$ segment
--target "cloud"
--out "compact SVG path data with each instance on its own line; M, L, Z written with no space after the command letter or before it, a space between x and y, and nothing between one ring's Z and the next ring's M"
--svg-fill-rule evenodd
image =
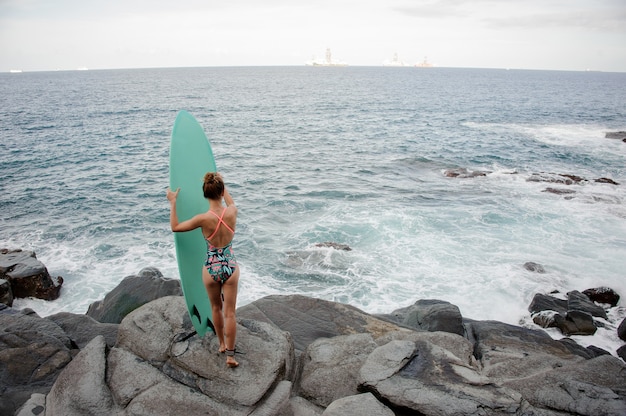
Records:
M626 7L615 10L611 9L603 10L576 10L554 13L537 13L504 17L488 18L483 21L490 27L497 29L514 27L523 28L580 28L588 30L614 32L622 32L626 33Z

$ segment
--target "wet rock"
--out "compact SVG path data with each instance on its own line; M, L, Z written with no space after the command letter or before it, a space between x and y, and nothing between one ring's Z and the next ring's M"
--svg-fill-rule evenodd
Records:
M576 175L548 173L542 172L540 173L534 173L526 180L529 182L545 182L562 184L566 185L570 185L579 183L585 181L585 179Z
M1 249L0 252L0 279L6 280L10 283L13 296L17 298L33 297L46 300L53 300L59 297L60 292L63 281L62 277L52 278L44 264L37 259L35 253L31 251Z
M486 175L492 172L486 171L471 171L465 168L457 168L453 169L448 169L443 172L444 176L454 178L470 178L488 176Z
M555 326L560 329L564 335L594 335L598 328L594 325L594 321L592 315L586 312L575 310L570 310L565 316L558 314L555 317Z
M618 131L616 132L607 132L605 135L606 138L622 140L626 140L626 131Z
M588 296L578 291L572 291L567 293L568 299L568 311L580 311L585 312L593 316L602 318L607 320L607 315L605 310L600 306L596 305Z
M591 301L603 304L607 304L614 308L618 304L620 297L613 289L606 287L599 287L597 288L591 288L583 291L582 293L589 297Z
M544 192L551 193L559 195L569 195L577 193L575 192L577 191L567 189L551 188L550 187L545 189L541 192Z
M532 314L538 313L544 311L554 311L560 314L565 315L568 309L568 304L567 300L563 300L552 296L540 293L534 294L534 296L528 308L529 312Z
M0 303L8 306L12 306L14 298L13 295L10 283L7 279L0 279Z
M126 276L119 285L106 295L103 300L92 303L88 308L87 315L100 322L119 324L127 314L141 306L153 300L166 296L182 296L182 290L179 279L164 278L160 271L154 268L144 268L136 275Z
M624 318L618 327L617 332L618 336L621 340L626 341L626 318Z
M351 251L352 249L348 246L349 245L332 242L322 242L324 243L319 243L315 244L316 247L323 248L333 248L337 250L347 251Z
M533 272L540 273L542 274L546 272L544 267L540 264L533 262L527 262L522 266L527 270Z
M615 185L619 185L619 183L615 182L615 181L609 178L599 178L594 181L598 183L603 183Z

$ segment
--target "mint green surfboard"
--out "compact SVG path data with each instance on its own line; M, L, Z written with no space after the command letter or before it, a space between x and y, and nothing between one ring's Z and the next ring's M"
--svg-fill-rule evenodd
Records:
M175 190L180 188L177 200L177 213L180 222L184 221L209 209L208 201L203 197L202 187L204 175L209 171L216 172L216 167L211 147L203 129L191 114L185 111L180 111L175 121L171 136L170 151L170 189ZM192 324L200 337L204 336L208 328L213 330L211 305L205 288L202 281L202 268L206 259L206 244L200 228L193 231L174 233L177 260L182 289Z

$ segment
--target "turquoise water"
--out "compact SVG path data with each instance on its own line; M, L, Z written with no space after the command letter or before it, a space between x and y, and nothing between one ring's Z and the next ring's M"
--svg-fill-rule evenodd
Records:
M528 324L526 308L535 292L580 290L606 284L626 295L626 168L626 143L604 138L606 131L626 130L626 74L614 73L469 69L268 67L264 68L204 68L55 72L0 74L0 211L0 247L33 249L53 274L66 279L59 301L19 300L17 307L31 307L43 315L64 311L83 313L128 275L148 266L158 267L166 277L178 278L165 194L168 181L169 137L177 111L186 108L203 124L222 173L241 212L234 246L242 269L239 306L269 294L298 293L351 304L369 312L388 312L425 298L446 300L459 306L464 317ZM535 173L574 174L590 180L571 186L527 180ZM475 178L449 178L444 171L462 168L488 173ZM547 274L530 273L521 266L529 260L544 265ZM315 246L328 241L350 245L351 252ZM577 191L569 196L542 192L549 187ZM603 176L615 180L620 186L592 182ZM618 307L616 319L626 314Z

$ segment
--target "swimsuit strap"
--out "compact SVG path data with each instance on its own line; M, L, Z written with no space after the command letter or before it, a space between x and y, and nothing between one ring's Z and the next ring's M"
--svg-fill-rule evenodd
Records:
M220 225L222 224L229 230L234 234L235 233L230 226L223 221L223 217L225 213L226 209L224 209L220 217L213 211L209 210L209 212L213 214L214 216L218 218L218 223L215 230L214 231L211 236L207 237L206 240L211 240L216 234L219 229Z

